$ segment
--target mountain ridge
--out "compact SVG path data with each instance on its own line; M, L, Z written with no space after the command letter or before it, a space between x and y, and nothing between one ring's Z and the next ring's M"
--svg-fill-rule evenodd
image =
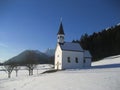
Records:
M6 61L5 60L5 64L17 64L21 65L26 64L43 64L50 63L50 56L48 56L48 55L44 53L39 51L40 50L25 50L19 54L18 55L11 58Z

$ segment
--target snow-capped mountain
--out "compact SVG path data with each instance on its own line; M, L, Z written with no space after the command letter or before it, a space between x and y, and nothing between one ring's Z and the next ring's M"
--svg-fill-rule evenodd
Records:
M50 56L54 56L55 50L53 49L48 48L45 52L46 55Z

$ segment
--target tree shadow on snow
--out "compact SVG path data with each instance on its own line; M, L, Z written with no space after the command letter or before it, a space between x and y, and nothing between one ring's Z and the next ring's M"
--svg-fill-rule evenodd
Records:
M104 65L100 65L92 66L90 67L94 69L103 68L120 68L120 64L108 64Z

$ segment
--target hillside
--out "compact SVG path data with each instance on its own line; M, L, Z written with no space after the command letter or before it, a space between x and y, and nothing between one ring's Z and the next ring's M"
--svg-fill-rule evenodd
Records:
M116 25L111 27L100 31L101 32L94 32L93 34L89 35L87 33L81 36L80 40L75 41L74 39L73 42L75 42L79 43L82 47L83 49L88 50L89 50L93 58L93 61L99 60L106 57L115 55L119 55L120 53L120 24L118 24Z
M32 76L28 77L28 76L26 73L26 71L19 71L19 76L16 78L14 75L16 73L13 73L13 76L11 79L7 79L6 73L2 71L1 70L0 79L0 90L119 90L120 88L120 77L119 79L120 73L120 55L116 56L112 56L104 59L100 61L93 62L92 65L91 69L73 69L60 71L53 73L47 74L39 74L44 71L46 69L40 69L38 74L36 74L36 70L34 70L34 76Z

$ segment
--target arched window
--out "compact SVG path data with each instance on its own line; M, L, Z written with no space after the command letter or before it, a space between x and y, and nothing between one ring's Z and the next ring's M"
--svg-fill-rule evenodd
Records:
M68 63L72 62L70 61L70 57L67 58Z
M78 62L78 58L76 56L75 61L77 64Z

